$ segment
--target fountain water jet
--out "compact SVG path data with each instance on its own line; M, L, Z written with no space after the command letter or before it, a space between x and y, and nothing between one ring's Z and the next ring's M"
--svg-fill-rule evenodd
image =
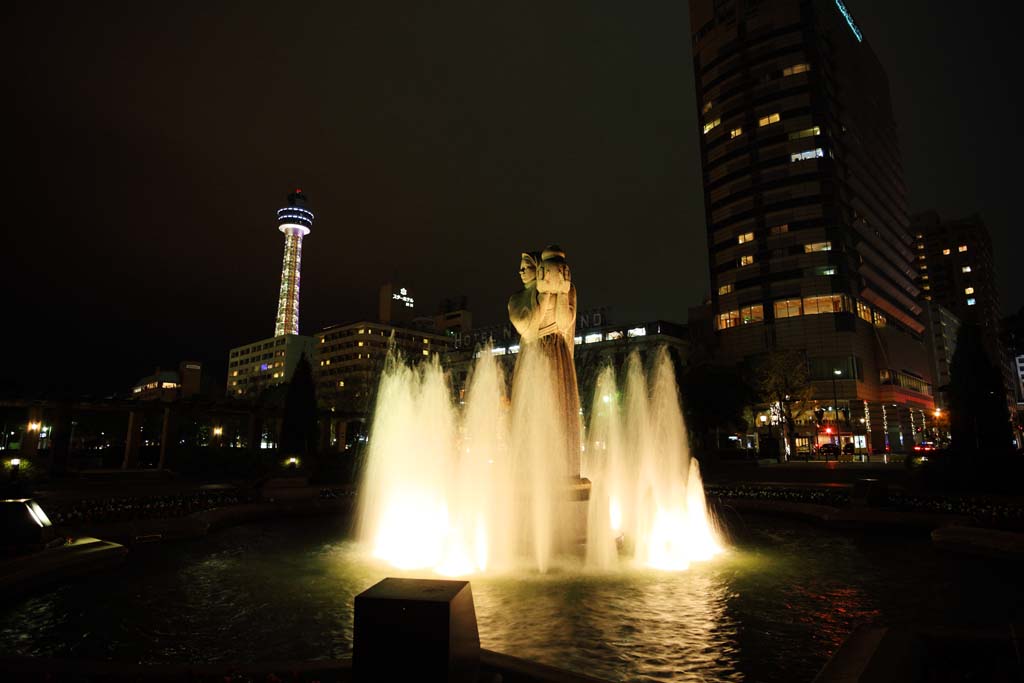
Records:
M708 515L697 463L690 459L672 364L664 348L655 355L649 379L636 352L630 356L625 373L625 392L620 396L611 367L601 373L595 394L585 462L581 464L579 401L574 364L576 293L563 249L551 245L542 252L522 253L519 272L524 288L508 299L509 318L521 335L511 390L489 346L478 352L463 408L456 406L437 357L415 369L407 366L391 350L381 379L360 506L360 535L377 557L403 569L432 569L447 576L531 566L544 573L558 555L574 551L581 540L586 542L586 567L608 570L619 566L622 548L638 563L662 569L686 569L691 561L709 558L722 549Z
M463 406L457 406L437 357L416 367L407 366L392 350L382 376L361 495L359 534L377 558L404 570L429 569L448 576L522 569L548 570L557 555L575 553L573 533L565 529L572 505L565 482L571 480L564 461L547 448L560 426L553 406L542 400L550 373L542 354L523 353L510 399L505 375L489 347L482 348L475 363ZM600 374L594 393L582 464L584 473L592 482L587 510L585 567L597 570L614 570L632 564L679 571L695 561L710 559L723 548L707 509L697 461L690 458L672 365L666 350L660 349L645 373L638 353L630 354L624 373L624 391L620 391L611 366ZM528 391L530 401L516 394Z

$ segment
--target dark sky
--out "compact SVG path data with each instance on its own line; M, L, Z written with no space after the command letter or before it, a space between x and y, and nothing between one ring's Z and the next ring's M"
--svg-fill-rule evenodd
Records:
M517 287L518 253L559 241L568 251L583 308L608 305L613 320L685 319L687 307L700 302L708 288L687 4L682 2L392 3L371 2L287 3L251 0L232 3L26 3L3 17L7 198L4 219L9 256L3 269L5 344L11 344L0 379L28 391L58 385L80 393L120 390L157 365L199 358L220 378L228 347L272 335L283 242L273 217L292 187L303 187L318 218L303 252L302 331L375 314L378 284L393 277L413 290L422 311L432 313L441 297L467 295L479 324L502 321L505 297ZM848 5L890 74L912 209L936 208L949 217L980 211L994 233L1004 310L1016 310L1024 300L1010 273L1024 242L1011 214L1020 183L1019 78L1011 70L1017 46L1016 23L998 3L968 4L849 0Z

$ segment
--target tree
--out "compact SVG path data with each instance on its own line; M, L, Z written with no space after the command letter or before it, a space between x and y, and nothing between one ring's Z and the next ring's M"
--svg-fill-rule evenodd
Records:
M1005 387L998 366L992 362L986 350L981 330L976 324L964 323L960 328L950 370L951 378L949 389L950 411L950 426L953 450L960 454L1004 454L1010 449L1011 433Z
M305 456L315 451L317 443L317 408L314 385L310 363L303 352L297 363L286 393L280 439L281 453L288 456L295 455Z
M795 431L795 419L805 411L812 398L813 388L810 379L810 372L805 352L793 350L773 350L764 356L757 366L756 375L761 399L773 406L777 404L790 454L796 454Z
M745 409L755 401L756 395L745 374L737 367L701 363L687 368L678 375L688 430L698 447L708 448L710 434L725 431L729 433L738 430L746 430L748 423L744 416ZM719 446L716 438L715 447Z

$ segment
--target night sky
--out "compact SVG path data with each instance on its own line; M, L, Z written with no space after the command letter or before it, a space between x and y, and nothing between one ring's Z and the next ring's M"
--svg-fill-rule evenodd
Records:
M412 289L422 313L433 313L441 298L466 295L479 325L503 321L505 299L517 286L518 253L558 241L568 252L583 309L607 305L611 320L686 319L687 309L709 295L687 3L661 2L413 3L350 2L297 4L251 0L233 3L28 3L3 17L7 259L3 269L5 358L0 383L8 392L65 391L96 394L124 390L155 367L197 358L221 382L228 348L272 335L283 245L274 217L290 189L302 186L318 219L304 245L301 324L307 334L327 324L375 316L379 283L392 279ZM1013 212L1019 202L1021 145L1018 21L998 3L848 0L848 5L890 76L912 211L936 207L946 218L980 212L994 235L1004 312L1016 311L1024 302L1012 270L1024 246Z

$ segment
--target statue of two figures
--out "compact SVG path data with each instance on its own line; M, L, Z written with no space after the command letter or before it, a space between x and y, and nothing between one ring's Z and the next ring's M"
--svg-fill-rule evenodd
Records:
M574 343L576 316L576 292L564 251L555 244L539 252L522 253L519 272L524 288L511 296L508 302L509 319L520 334L520 350L513 375L512 403L514 411L535 413L540 421L527 420L518 424L545 425L543 434L519 435L532 443L523 445L529 449L543 448L548 473L578 479L580 474L580 405L574 361Z

